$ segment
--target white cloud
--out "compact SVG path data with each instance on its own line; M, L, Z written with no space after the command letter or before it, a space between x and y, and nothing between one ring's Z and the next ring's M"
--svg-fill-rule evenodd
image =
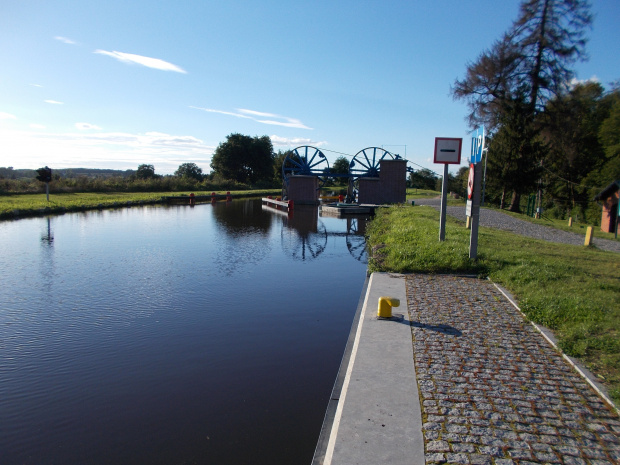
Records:
M65 103L63 102L52 100L45 100L46 103L57 105L62 105Z
M189 107L207 112L216 113L242 118L250 119L256 122L264 124L303 129L314 129L307 126L297 119L270 113L261 112L247 109L239 109L235 112L225 111L193 106ZM273 118L271 119L259 119L261 118Z
M136 64L155 69L166 71L172 71L186 74L186 71L179 67L173 64L160 59L138 55L115 51L95 50L93 53L109 56L125 63Z
M596 83L600 83L600 79L595 75L593 75L593 76L587 79L583 79L581 80L576 78L572 78L569 83L569 88L571 89L578 85L581 85L586 84L590 82Z
M92 130L90 129L98 130L103 129L100 127L89 123L77 122L79 123L75 123L75 127L80 130Z
M46 127L46 126L39 124L33 123L29 125L30 128L37 129L45 129Z
M159 174L172 174L181 163L194 162L206 172L210 171L210 160L215 147L207 145L201 140L189 135L174 135L157 132L138 133L110 132L77 132L56 134L47 132L5 131L0 126L0 166L15 166L17 159L21 168L35 168L45 165L58 168L85 167L123 169L134 169L139 165L144 163L153 164Z
M294 147L308 145L312 146L319 147L326 145L328 143L325 141L314 141L308 138L289 138L281 137L273 134L270 138L274 146L283 147Z
M241 109L237 109L240 113L254 116L267 117L278 117L278 115L270 113L254 111L255 110Z
M0 119L16 119L18 118L14 115L4 112L0 112Z
M76 42L68 38L60 36L55 36L54 39L62 42L66 44L70 44L72 45L76 44Z
M206 112L215 113L241 118L252 119L250 116L245 115L238 113L231 112L213 109L203 108L202 107L190 106L190 108L201 110Z
M42 88L44 86L37 84L31 83L30 85L34 87Z

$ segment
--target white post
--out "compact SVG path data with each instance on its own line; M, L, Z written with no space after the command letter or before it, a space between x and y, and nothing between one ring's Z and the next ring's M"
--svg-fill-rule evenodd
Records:
M448 164L444 164L444 168L442 188L441 206L440 219L440 223L439 240L440 242L445 240L445 227L446 215L447 201L448 179Z

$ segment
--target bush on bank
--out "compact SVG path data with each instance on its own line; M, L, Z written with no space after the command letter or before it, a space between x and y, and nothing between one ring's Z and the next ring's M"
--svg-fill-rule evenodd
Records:
M166 176L143 179L129 176L98 177L78 176L76 177L57 177L49 184L50 194L69 193L95 193L128 192L171 192L194 191L243 190L250 189L253 187L232 180L215 177L206 177L201 180L186 177ZM0 195L33 194L45 192L45 184L34 179L0 179Z

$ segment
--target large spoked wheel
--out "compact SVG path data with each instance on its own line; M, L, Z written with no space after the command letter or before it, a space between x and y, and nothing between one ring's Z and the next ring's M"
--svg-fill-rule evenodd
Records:
M354 259L366 264L368 263L368 257L365 237L362 232L363 228L359 228L359 224L358 221L363 221L356 218L352 218L347 221L348 225L346 239L346 244L349 252Z
M318 148L310 146L301 146L292 150L285 158L282 167L282 176L285 183L288 186L290 176L295 175L300 175L317 176L322 186L329 176L329 164L327 158Z
M281 240L282 248L286 254L296 260L307 261L317 258L326 249L328 238L328 234L322 221L318 220L316 231L303 231L290 227L283 226L281 232Z
M350 179L356 180L360 177L378 177L380 169L380 161L386 158L393 159L395 158L390 152L378 147L369 147L358 152L351 161L349 167L349 173Z

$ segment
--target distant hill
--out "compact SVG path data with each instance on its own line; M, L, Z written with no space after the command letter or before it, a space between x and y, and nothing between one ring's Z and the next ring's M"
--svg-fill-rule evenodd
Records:
M122 177L128 177L135 173L135 170L94 169L88 168L76 168L54 169L52 166L53 174L65 178L74 178L78 177L99 178ZM36 177L36 170L28 169L14 169L11 167L0 167L0 179L31 179Z

